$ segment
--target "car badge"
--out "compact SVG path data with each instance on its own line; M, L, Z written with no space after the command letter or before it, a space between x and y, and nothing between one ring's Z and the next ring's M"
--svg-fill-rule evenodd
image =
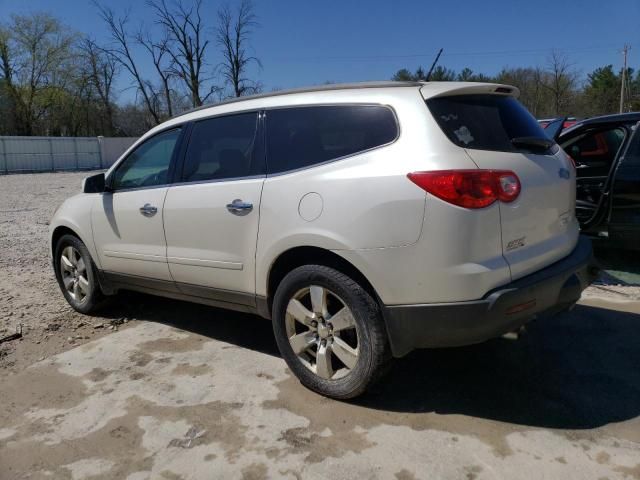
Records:
M560 168L558 172L559 177L565 179L569 179L571 175L570 174L569 170L568 170L564 168Z

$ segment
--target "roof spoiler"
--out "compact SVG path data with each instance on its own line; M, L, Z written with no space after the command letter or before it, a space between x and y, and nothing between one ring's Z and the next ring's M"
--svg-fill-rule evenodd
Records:
M462 82L428 82L421 87L420 91L424 99L432 98L442 96L477 94L496 94L519 97L520 93L519 89L513 86L500 84L488 83Z

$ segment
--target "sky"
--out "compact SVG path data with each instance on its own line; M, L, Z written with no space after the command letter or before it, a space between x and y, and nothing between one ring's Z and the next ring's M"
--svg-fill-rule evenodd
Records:
M262 68L253 67L251 75L263 83L265 90L297 87L327 82L344 82L388 79L399 69L404 67L414 70L421 65L427 70L440 47L444 49L440 64L458 71L465 67L487 74L495 74L503 67L544 66L552 49L561 50L584 76L598 66L613 64L616 69L622 68L622 46L630 44L629 64L640 69L640 0L477 0L422 0L418 1L386 0L353 1L349 0L254 0L259 25L252 37L253 53L262 61ZM92 3L87 0L0 0L0 22L12 15L41 11L50 12L74 29L88 34L99 41L107 40L107 33ZM108 0L108 4L117 12L130 8L133 24L143 24L153 29L153 21L143 0ZM213 26L220 0L204 0L205 16ZM120 99L132 95L127 78L119 80ZM217 51L211 50L209 60L212 68L221 61ZM144 68L151 70L151 65L145 63Z

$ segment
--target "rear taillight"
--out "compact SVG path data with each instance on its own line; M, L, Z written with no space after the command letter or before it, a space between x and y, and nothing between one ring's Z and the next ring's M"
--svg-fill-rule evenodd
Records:
M497 200L504 202L513 202L518 196L521 189L521 184L516 174L512 171L492 170L443 170L441 171L415 172L408 174L408 178L417 185L429 193L443 200L458 206L475 209L489 206Z

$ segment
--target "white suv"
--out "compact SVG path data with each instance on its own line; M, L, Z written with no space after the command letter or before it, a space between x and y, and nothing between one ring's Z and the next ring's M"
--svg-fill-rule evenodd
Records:
M305 386L333 398L351 398L363 392L380 374L389 360L417 348L465 345L480 342L514 330L538 315L557 312L573 305L595 274L589 241L580 237L575 215L575 170L569 158L551 141L517 99L517 88L496 84L462 83L387 82L329 86L249 97L209 106L176 117L149 131L106 172L84 180L83 193L65 201L51 220L51 245L55 273L65 298L77 311L89 313L119 289L129 289L259 314L272 320L278 346L289 367Z

